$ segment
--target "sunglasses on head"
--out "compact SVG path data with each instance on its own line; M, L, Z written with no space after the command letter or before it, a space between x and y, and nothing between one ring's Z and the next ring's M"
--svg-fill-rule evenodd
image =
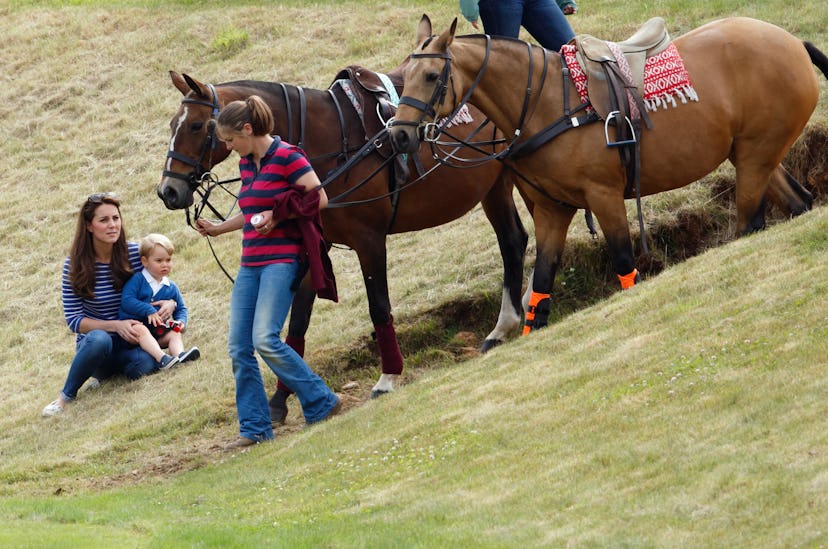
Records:
M97 203L102 203L104 199L117 199L117 194L110 192L103 193L96 193L89 195L87 200L92 203L99 204Z

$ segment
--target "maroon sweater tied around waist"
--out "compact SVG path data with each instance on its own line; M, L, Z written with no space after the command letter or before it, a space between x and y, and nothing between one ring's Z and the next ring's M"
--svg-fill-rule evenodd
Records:
M319 209L319 193L315 191L305 192L295 186L277 195L273 209L273 215L275 220L283 220L294 217L302 234L302 249L300 253L300 260L308 266L310 271L312 286L318 296L338 303L338 297L334 273L328 253L328 248L322 236L322 224Z

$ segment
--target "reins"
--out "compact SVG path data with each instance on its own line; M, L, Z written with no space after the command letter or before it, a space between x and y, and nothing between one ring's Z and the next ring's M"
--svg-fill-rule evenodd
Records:
M205 172L200 179L199 186L193 191L199 194L202 198L199 205L193 205L193 216L191 217L189 208L185 208L185 212L187 225L196 230L197 230L192 221L199 218L204 207L208 207L212 213L222 221L226 220L227 216L222 215L209 201L209 197L213 190L217 187L234 197L234 203L227 215L228 217L237 204L238 197L225 188L226 184L240 180L240 178L236 178L229 180L221 181L211 172ZM216 253L209 235L206 235L209 248L216 262L222 271L233 285L234 279L223 266ZM203 192L202 190L206 180L209 182Z

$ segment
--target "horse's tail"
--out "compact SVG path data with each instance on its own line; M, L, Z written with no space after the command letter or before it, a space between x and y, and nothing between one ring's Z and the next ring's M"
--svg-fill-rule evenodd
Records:
M812 63L820 69L828 79L828 57L812 43L804 40L803 44L811 59Z

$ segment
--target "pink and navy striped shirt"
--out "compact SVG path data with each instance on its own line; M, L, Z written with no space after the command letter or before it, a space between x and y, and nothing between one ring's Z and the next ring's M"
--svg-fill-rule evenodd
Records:
M276 196L292 187L302 175L313 170L304 153L300 148L282 141L277 135L273 142L261 160L259 171L251 156L242 157L239 163L239 167L242 184L238 197L238 203L245 219L243 230L243 242L241 266L260 266L274 263L299 261L302 244L302 235L295 219L280 220L268 234L259 234L253 227L250 221L255 214L273 209Z

